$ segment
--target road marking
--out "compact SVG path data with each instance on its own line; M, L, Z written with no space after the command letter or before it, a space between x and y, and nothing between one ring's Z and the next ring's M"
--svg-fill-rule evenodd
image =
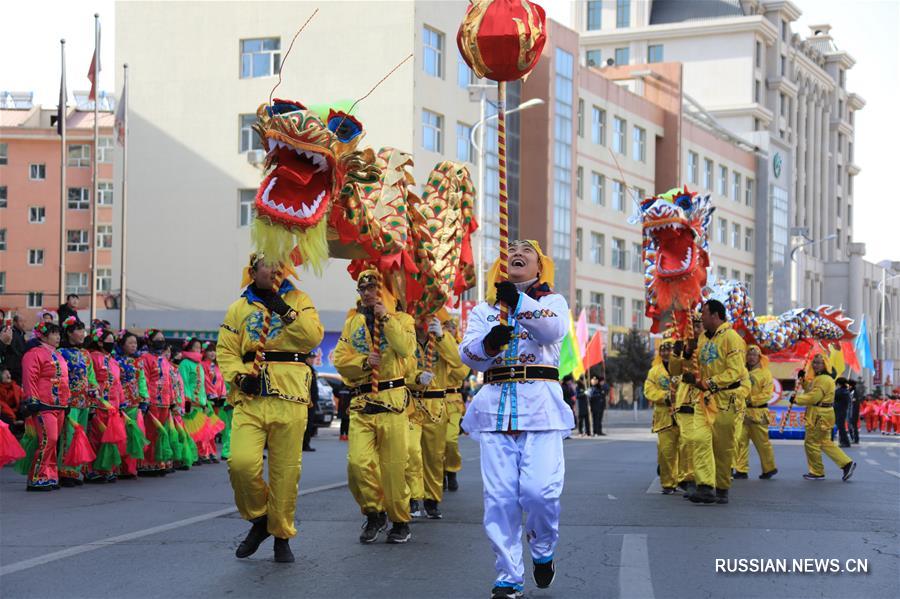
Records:
M900 472L885 470L883 471L888 474L889 474L898 478L900 478Z
M43 555L0 567L0 577L84 553L100 549L121 543L183 527L232 514L238 511L236 507L230 507L169 523L109 538L103 539ZM297 495L301 496L331 490L347 486L347 482L342 482L301 490Z
M624 534L619 563L619 597L638 597L642 599L654 599L652 582L651 578L646 534Z
M859 451L860 455L865 456L869 455L868 454L868 452L866 451Z
M868 458L864 461L870 465L879 466L879 463L875 460Z
M661 491L659 486L660 482L659 476L656 476L649 486L646 491L647 494L659 494Z
M617 500L617 498L615 496L611 494L607 494L608 499L611 500Z

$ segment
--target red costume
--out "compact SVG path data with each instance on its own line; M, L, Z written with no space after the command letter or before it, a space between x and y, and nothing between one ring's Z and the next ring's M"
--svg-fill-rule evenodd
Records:
M27 351L22 360L23 383L25 402L32 414L28 419L28 424L33 427L37 443L28 473L27 485L29 489L44 490L58 488L59 481L57 448L60 434L64 424L65 412L70 395L68 379L68 368L65 360L53 346L44 343Z

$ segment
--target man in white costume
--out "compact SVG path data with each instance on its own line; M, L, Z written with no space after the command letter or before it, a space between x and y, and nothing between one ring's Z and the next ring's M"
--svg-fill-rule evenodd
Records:
M495 553L497 577L491 592L492 599L515 599L522 596L524 579L522 517L526 514L525 524L533 565L533 578L539 589L549 587L555 575L553 559L558 539L560 504L565 472L563 440L574 427L572 411L563 400L558 371L560 344L570 326L569 308L563 296L553 292L554 264L535 241L519 241L509 245L509 281L497 283L499 260L488 274L488 299L473 309L460 350L461 359L473 369L484 372L485 383L469 405L462 423L462 428L480 443L484 498L484 527ZM500 302L509 307L509 327L500 323Z

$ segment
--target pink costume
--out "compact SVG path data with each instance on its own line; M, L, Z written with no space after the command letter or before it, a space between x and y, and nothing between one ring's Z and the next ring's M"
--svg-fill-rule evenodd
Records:
M124 398L124 394L121 383L121 372L119 364L114 357L107 353L92 349L91 354L99 390L99 396L88 436L94 450L99 456L101 444L109 441L103 441L105 432L109 427L120 428L124 433L124 424L119 409ZM104 477L108 480L115 480L115 470L96 469L89 474L88 479L95 479L99 477ZM126 452L125 437L122 435L114 440L118 447L120 456L124 459Z
M146 430L146 435L150 443L145 449L145 457L139 466L139 472L152 473L166 472L168 466L167 462L156 460L156 446L160 427L168 425L173 392L171 374L171 366L167 359L160 354L151 351L141 355L139 359L146 377L150 406L145 420Z
M37 447L29 468L27 485L37 489L58 488L59 481L58 464L58 443L65 419L65 411L70 395L67 364L62 355L52 346L43 343L25 353L22 361L23 387L26 404L31 407L32 415L27 419L34 428L37 441Z

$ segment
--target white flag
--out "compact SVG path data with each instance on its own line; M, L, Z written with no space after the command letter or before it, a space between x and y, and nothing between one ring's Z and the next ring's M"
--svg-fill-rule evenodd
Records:
M125 133L127 125L127 84L123 84L122 94L119 100L115 116L114 124L116 137L119 144L123 146L125 145Z

